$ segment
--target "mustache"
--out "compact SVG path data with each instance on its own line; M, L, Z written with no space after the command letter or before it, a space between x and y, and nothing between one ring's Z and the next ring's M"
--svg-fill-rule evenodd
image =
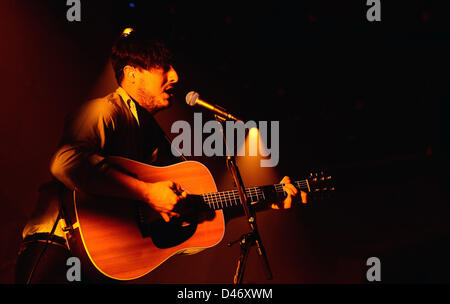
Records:
M167 86L166 88L164 88L163 92L172 93L173 93L173 92L175 89L176 88L172 85Z

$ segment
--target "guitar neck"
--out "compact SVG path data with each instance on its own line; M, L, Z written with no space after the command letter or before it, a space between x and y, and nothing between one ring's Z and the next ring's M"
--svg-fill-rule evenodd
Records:
M207 193L195 196L200 197L204 202L208 204L211 209L218 210L241 205L243 205L237 190L230 190L221 192ZM250 188L246 188L245 191L246 196L249 203L255 203L261 201L271 201L271 202L279 200L287 196L287 193L283 189L284 184L276 184L272 185L262 186ZM297 189L306 192L310 192L310 188L307 180L300 180L292 183Z

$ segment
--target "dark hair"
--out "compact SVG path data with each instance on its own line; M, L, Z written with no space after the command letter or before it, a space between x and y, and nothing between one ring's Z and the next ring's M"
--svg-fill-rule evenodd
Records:
M111 57L112 64L118 84L122 83L123 75L123 68L128 65L145 69L156 68L163 68L164 70L168 70L172 64L172 55L161 40L153 39L137 34L135 30L127 34L122 34L113 47Z

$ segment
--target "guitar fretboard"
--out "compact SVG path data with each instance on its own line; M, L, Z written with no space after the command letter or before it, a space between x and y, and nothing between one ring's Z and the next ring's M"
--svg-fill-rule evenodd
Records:
M239 195L238 190L230 190L228 191L218 192L201 194L203 201L209 205L209 207L215 210L224 209L229 207L238 206L242 204ZM283 190L284 184L274 184L276 185L262 186L258 187L246 188L245 191L248 201L252 203L259 201L264 201L274 199L281 197L286 197L287 193ZM309 192L308 180L301 180L291 183L298 189L307 192Z

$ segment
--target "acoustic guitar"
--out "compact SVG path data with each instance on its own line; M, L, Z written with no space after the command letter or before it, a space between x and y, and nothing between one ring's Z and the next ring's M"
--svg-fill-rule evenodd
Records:
M223 239L225 228L223 209L243 208L237 190L218 192L213 178L209 170L201 163L194 161L187 161L164 167L156 167L120 157L109 157L108 162L123 172L143 181L154 182L169 180L176 182L188 193L188 197L174 207L181 216L172 218L169 222L165 222L160 215L143 202L95 196L78 191L67 192L64 197L65 205L71 205L71 224L67 238L72 254L81 258L83 269L94 268L103 276L116 280L130 280L139 278L149 273L173 255L180 253L190 253L217 245ZM275 185L256 187L245 189L248 201L264 208L286 196L281 183ZM313 192L335 190L329 184L331 177L312 173L308 179L292 182L296 188L306 192Z

